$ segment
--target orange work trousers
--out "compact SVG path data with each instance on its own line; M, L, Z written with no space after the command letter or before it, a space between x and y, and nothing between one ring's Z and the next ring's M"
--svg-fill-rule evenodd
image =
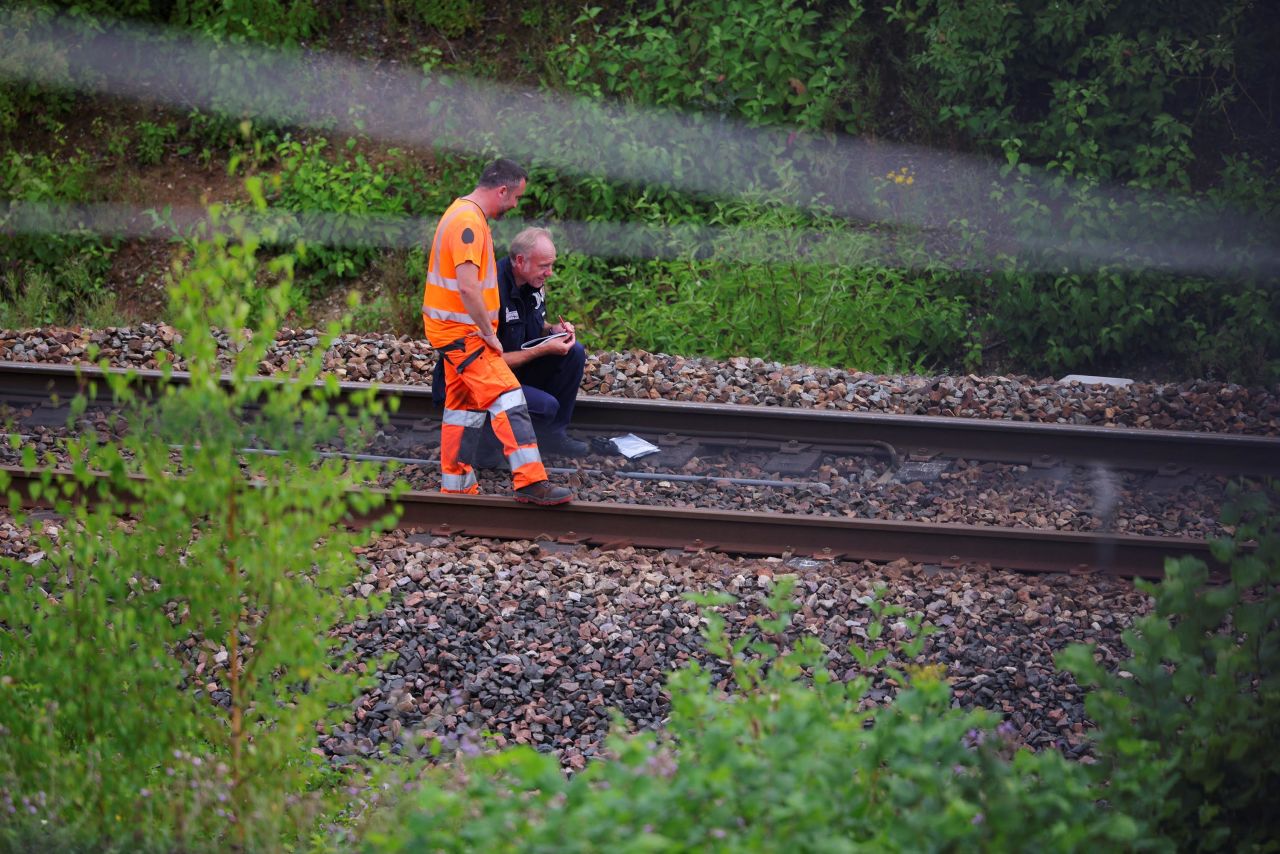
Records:
M518 381L500 355L473 334L437 352L444 363L445 401L441 440L441 492L477 494L480 489L471 463L479 447L482 431L487 420L499 441L513 474L514 487L518 489L547 479L524 395Z

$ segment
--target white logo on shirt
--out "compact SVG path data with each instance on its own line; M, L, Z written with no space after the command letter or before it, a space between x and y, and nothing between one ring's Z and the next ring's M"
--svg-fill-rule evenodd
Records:
M520 317L519 311L516 309L508 309L506 312L505 318L507 322L512 322L519 321Z
M545 300L545 296L541 290L534 291L535 305L535 309L541 308Z

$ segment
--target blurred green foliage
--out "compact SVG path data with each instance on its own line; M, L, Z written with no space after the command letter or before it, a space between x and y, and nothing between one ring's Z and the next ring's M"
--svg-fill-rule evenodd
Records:
M258 238L235 216L214 240L199 243L182 277L171 286L175 354L191 379L168 386L158 403L142 398L126 375L107 380L130 428L111 441L91 431L66 442L70 478L60 484L32 445L12 437L34 482L31 495L49 501L58 523L31 522L34 559L0 559L0 848L6 850L271 851L304 845L331 803L337 781L314 750L317 736L339 726L358 690L359 674L343 665L342 641L330 632L381 601L345 595L363 571L351 551L394 517L387 515L363 533L344 527L349 514L375 515L387 496L353 491L379 474L374 465L315 456L316 445L344 436L348 448L360 447L385 412L372 395L335 408L336 383L321 381L325 345L292 368L291 383L259 383L258 368L290 303L292 256L280 255L263 265L275 283L264 289L259 282ZM229 365L222 360L222 341L228 334L240 343ZM245 330L253 297L260 307L256 328ZM259 444L276 450L272 456L243 453ZM265 204L254 178L248 187L261 209ZM85 413L87 397L74 402L72 419ZM11 510L20 506L17 491L8 492Z
M1096 741L1101 761L1090 771L1115 809L1148 818L1181 851L1263 851L1274 847L1280 834L1280 818L1272 806L1280 771L1269 759L1280 730L1280 519L1274 483L1267 489L1238 490L1222 520L1234 530L1233 538L1215 543L1215 556L1230 567L1226 583L1211 583L1205 562L1191 558L1169 561L1161 584L1139 583L1154 598L1155 610L1124 633L1130 657L1111 673L1096 663L1091 646L1076 645L1061 654L1059 664L1092 689L1086 700L1089 715L1097 724Z

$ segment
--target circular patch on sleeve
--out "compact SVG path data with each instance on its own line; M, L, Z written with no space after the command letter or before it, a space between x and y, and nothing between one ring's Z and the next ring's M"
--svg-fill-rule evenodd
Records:
M469 226L461 232L461 239L464 244L469 244L473 243L475 239L475 235L473 231Z

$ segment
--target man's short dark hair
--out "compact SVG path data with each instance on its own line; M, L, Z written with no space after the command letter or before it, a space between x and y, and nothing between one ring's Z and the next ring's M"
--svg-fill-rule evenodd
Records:
M482 188L493 188L502 186L515 187L522 181L528 179L528 173L519 165L510 159L500 158L485 166L477 185Z

